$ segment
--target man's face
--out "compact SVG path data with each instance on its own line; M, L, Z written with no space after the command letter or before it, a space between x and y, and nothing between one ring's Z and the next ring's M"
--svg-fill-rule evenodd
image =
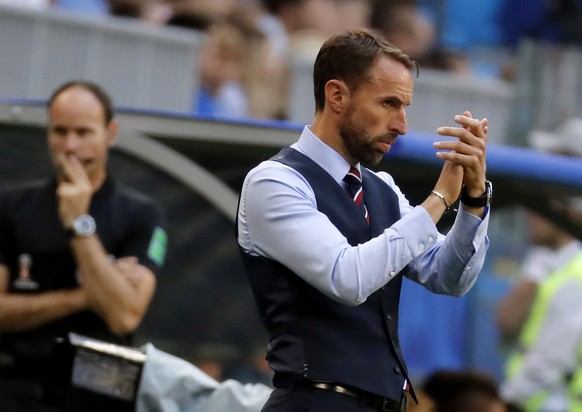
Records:
M108 149L115 141L115 130L113 122L105 124L104 110L99 100L89 91L81 87L74 86L60 93L53 102L49 110L48 143L51 156L59 177L63 177L59 157L63 156L67 157L74 156L80 161L90 179L100 176L105 174Z
M358 161L368 165L377 164L390 149L398 136L407 133L406 107L412 102L413 82L409 70L402 64L382 56L371 70L371 79L350 92L349 101L339 126L339 132L344 144L344 150L349 158L353 161Z

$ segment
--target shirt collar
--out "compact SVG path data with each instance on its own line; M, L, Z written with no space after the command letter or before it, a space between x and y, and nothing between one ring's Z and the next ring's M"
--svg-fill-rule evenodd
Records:
M351 166L341 155L332 148L326 144L311 131L311 126L305 126L299 139L292 147L308 157L315 162L325 170L340 184L347 173ZM360 171L360 164L356 164L356 168Z

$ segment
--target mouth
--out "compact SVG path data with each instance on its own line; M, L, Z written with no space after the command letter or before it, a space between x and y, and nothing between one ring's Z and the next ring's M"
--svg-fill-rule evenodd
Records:
M84 167L92 163L93 159L89 157L90 158L86 158L80 157L76 155L70 155L69 158L75 157L74 158Z
M80 161L81 165L85 166L85 167L91 164L92 163L92 159L80 159L79 157L79 163Z
M384 153L386 153L389 151L396 140L396 138L391 138L393 139L388 139L380 140L379 143Z

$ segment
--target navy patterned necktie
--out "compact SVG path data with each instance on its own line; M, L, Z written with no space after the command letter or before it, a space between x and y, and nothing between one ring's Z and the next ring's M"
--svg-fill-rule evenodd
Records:
M357 206L362 210L362 214L369 225L370 221L369 215L366 207L364 203L362 183L361 175L358 169L351 167L349 171L343 179L345 183L346 181L348 194L350 195Z

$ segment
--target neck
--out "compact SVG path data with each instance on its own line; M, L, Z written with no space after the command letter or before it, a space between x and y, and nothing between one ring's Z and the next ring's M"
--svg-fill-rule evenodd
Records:
M344 145L335 122L330 120L328 116L323 112L318 112L315 116L311 130L314 135L342 156L350 165L355 166L359 163L357 160L352 158L347 152Z

